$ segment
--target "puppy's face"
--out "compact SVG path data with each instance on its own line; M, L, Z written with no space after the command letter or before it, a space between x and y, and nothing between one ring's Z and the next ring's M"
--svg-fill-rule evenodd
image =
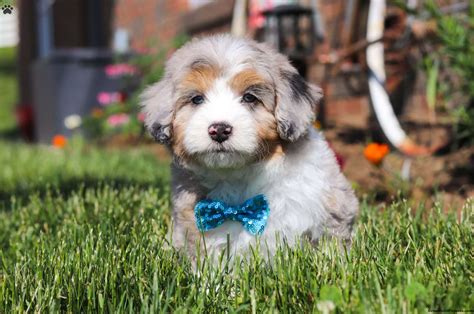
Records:
M172 145L175 155L194 158L199 162L209 167L239 167L255 159L263 158L268 152L269 145L278 139L276 120L273 113L275 96L271 83L261 74L249 67L230 67L226 72L214 65L200 62L191 67L187 74L178 84L176 92L178 99L175 111L175 117L172 123L174 140Z
M320 97L319 90L306 84L284 57L269 49L253 42L226 36L216 36L197 41L193 41L177 51L167 64L165 76L162 81L151 87L144 93L144 108L146 115L146 123L157 140L170 145L175 156L185 163L191 163L210 168L236 168L269 157L277 146L285 141L295 141L306 133L314 116L315 106Z

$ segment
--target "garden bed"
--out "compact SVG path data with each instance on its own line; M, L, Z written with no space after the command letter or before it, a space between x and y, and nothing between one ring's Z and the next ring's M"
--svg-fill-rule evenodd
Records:
M327 129L324 133L337 153L341 155L345 162L344 172L350 180L354 183L359 195L366 195L376 200L388 203L398 197L403 197L410 201L415 207L421 204L432 206L435 202L439 202L445 211L458 211L468 198L474 197L474 146L466 146L429 156L418 157L411 160L410 178L407 182L400 177L403 164L407 159L395 151L388 154L381 166L375 166L364 158L364 150L368 136L366 129L345 125L338 125Z

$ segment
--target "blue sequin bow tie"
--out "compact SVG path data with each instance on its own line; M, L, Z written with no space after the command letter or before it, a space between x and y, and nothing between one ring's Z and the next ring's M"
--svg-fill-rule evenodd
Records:
M194 209L196 219L196 223L199 230L203 232L216 228L228 220L240 222L247 231L254 235L261 235L263 232L268 219L270 210L268 202L264 195L258 195L247 200L243 204L236 206L230 206L219 200L213 200L207 199L199 201L196 205Z

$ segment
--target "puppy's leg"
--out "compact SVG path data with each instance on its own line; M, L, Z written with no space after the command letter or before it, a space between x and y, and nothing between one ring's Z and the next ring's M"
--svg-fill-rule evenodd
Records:
M346 179L345 179L341 173L339 179L338 177L336 183L331 190L331 193L326 198L325 205L328 215L325 225L328 235L336 237L345 245L347 249L350 249L352 243L352 239L354 226L358 212L358 201L352 189Z
M173 197L173 227L171 240L174 247L180 249L184 249L188 254L193 255L195 254L195 244L199 239L199 232L195 226L194 209L195 201L192 201L190 196L185 193L181 193Z
M172 170L173 177L172 182L173 223L173 228L171 240L174 247L179 249L183 249L193 260L197 254L197 244L201 242L200 239L201 235L197 228L195 221L194 208L196 204L204 195L203 190L192 175L187 171L173 165ZM205 248L201 245L200 250Z

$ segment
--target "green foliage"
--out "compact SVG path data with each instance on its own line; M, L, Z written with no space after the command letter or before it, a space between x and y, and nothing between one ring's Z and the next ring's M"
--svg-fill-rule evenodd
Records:
M461 99L455 99L456 103L452 110L453 115L456 119L455 132L455 139L459 142L474 144L474 130L473 126L474 116L474 6L471 2L466 12L459 14L443 14L438 7L433 1L428 1L427 8L432 15L436 22L437 28L436 34L439 42L439 47L436 52L431 53L429 57L432 61L432 66L427 66L428 74L428 101L434 102L433 100L436 89L434 78L438 78L438 83L442 88L443 94L443 98L447 100L453 99L456 93L462 93ZM439 63L444 68L445 72L454 72L455 78L452 75L448 81L446 77L438 75L438 67Z
M426 97L429 108L434 111L435 109L436 100L438 87L438 83L439 63L437 60L425 59L425 66L427 70L427 80Z
M15 2L14 0L0 0L0 6L7 5L9 5L14 6Z
M15 128L15 123L14 110L17 100L16 72L16 68L15 64L16 60L16 48L0 48L0 133L8 132Z
M86 146L76 138L63 150L0 142L0 300L0 313L27 312L251 312L286 312L309 313L319 310L329 312L333 306L338 313L353 312L426 312L430 310L469 310L474 308L474 266L472 262L473 232L473 203L466 205L459 220L453 215L444 215L438 204L432 209L411 209L407 202L399 201L383 209L363 202L356 236L350 253L342 252L335 242L322 240L316 249L307 244L293 250L283 245L269 265L257 254L248 261L236 259L233 272L226 266L212 268L207 260L199 264L200 275L196 275L186 257L171 249L164 239L170 226L169 179L168 164L162 164L146 151L106 151Z
M94 108L91 113L91 115L85 118L83 124L86 134L88 138L103 139L120 134L126 136L138 136L143 130L143 123L140 119L138 106L131 102L127 102L123 103L116 103L110 104L101 108ZM110 122L113 118L120 116L126 117L127 121L119 125L115 125Z
M341 306L343 303L343 298L341 290L338 287L330 285L325 285L321 287L319 299L320 298L321 301L330 301L334 303L336 305Z
M454 111L454 114L458 122L455 126L455 132L457 140L461 142L466 142L470 145L474 145L474 107L472 106L470 107L461 107Z
M430 6L431 11L436 19L437 23L437 35L441 42L441 47L439 54L448 58L449 66L453 68L463 79L462 84L462 90L468 93L471 98L474 97L474 5L471 4L465 16L443 14L436 9L436 6Z

